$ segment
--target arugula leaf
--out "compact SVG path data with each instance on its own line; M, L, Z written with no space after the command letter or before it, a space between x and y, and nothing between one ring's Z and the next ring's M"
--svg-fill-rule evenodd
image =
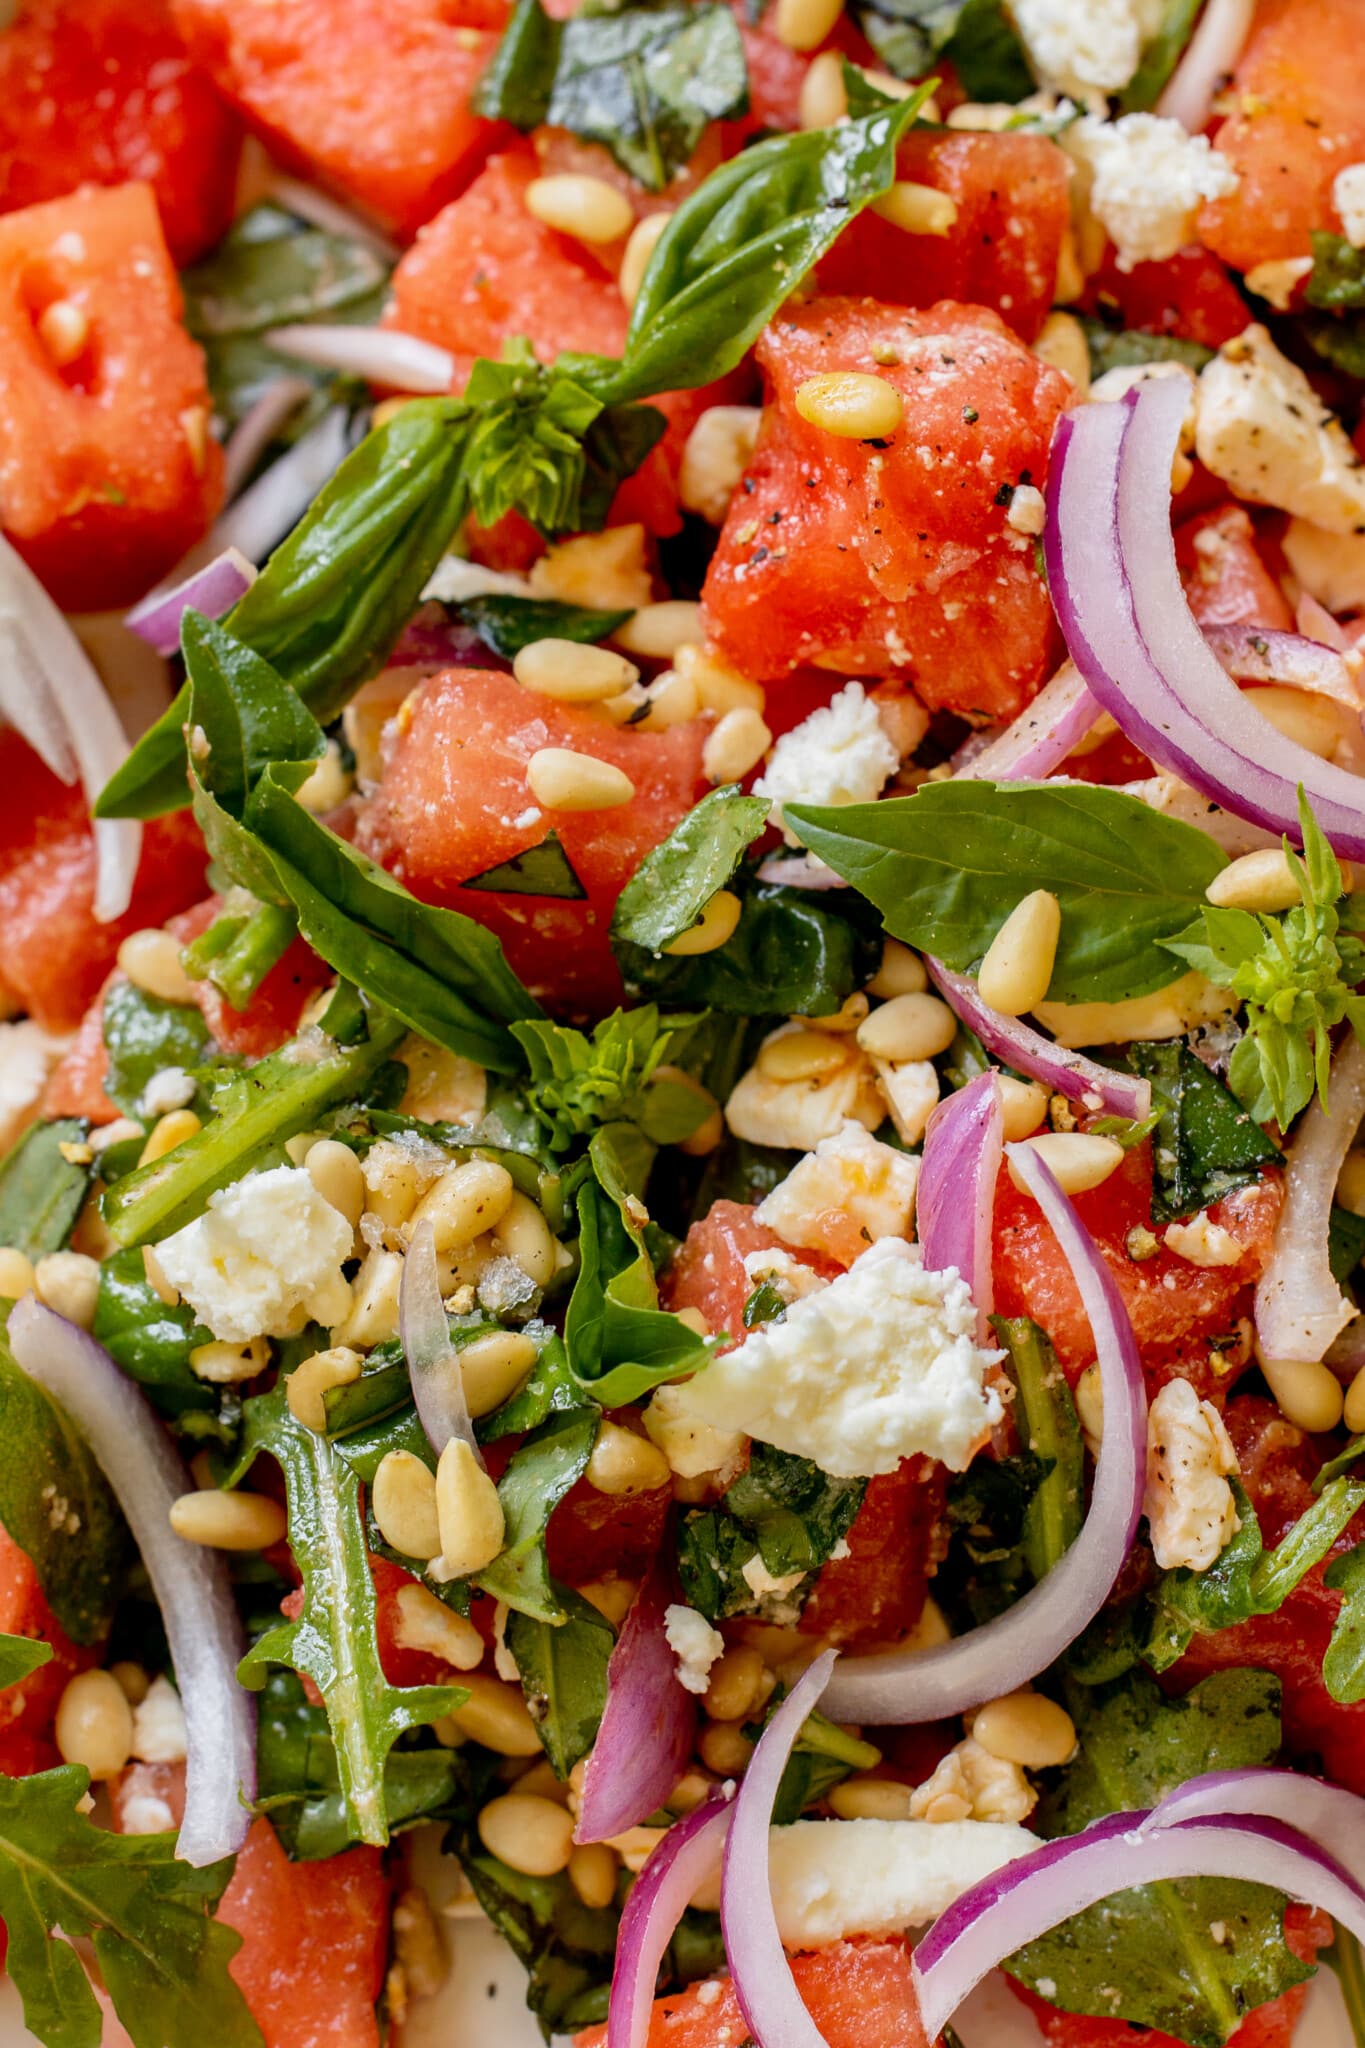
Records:
M163 1416L180 1417L187 1411L218 1409L221 1389L196 1377L187 1360L190 1350L211 1340L211 1332L197 1324L190 1308L164 1304L147 1279L142 1252L136 1248L117 1251L101 1263L99 1292L92 1333L128 1377L142 1387Z
M519 1613L559 1627L570 1617L561 1590L550 1579L544 1537L551 1512L586 1468L601 1420L596 1408L581 1407L550 1415L518 1448L497 1486L504 1510L506 1537L503 1552L472 1582Z
M1103 319L1088 315L1077 315L1088 342L1092 378L1097 378L1112 368L1142 365L1153 362L1174 361L1183 363L1196 372L1212 359L1213 350L1183 337L1114 327Z
M1346 1705L1365 1699L1365 1543L1360 1543L1331 1562L1324 1574L1324 1586L1344 1595L1323 1662L1323 1675L1330 1698Z
M881 936L858 919L855 899L853 919L800 890L745 881L735 883L743 905L737 929L722 947L697 957L664 955L621 939L612 943L629 992L670 1004L705 1006L736 1016L826 1015L838 1010L849 993L873 974Z
M1165 0L1161 21L1154 34L1145 44L1138 69L1120 97L1120 113L1145 112L1154 109L1194 30L1204 0Z
M1329 232L1315 230L1311 237L1313 267L1305 286L1305 299L1314 308L1353 311L1365 309L1365 251L1356 247L1344 238Z
M594 644L612 635L634 615L631 610L599 610L548 600L489 594L460 600L457 607L462 618L495 653L510 661L526 646L546 637L570 640L582 644Z
M554 1772L563 1780L593 1745L606 1703L608 1661L615 1643L615 1631L598 1610L571 1589L556 1585L552 1590L567 1619L556 1625L515 1610L507 1617L506 1644L516 1664L527 1704Z
M0 1691L7 1689L51 1661L53 1653L50 1643L16 1635L4 1634L0 1636Z
M1020 1534L1020 1550L1034 1582L1041 1581L1079 1535L1083 1519L1084 1450L1073 1399L1047 1334L1028 1318L991 1318L992 1328L1009 1355L1010 1371L1019 1394L1014 1416L1023 1445L1044 1470L1044 1477L1026 1503Z
M203 1062L209 1049L209 1032L198 1005L167 1002L145 992L126 979L115 978L106 991L102 1012L103 1039L110 1059L104 1082L105 1091L126 1115L138 1117L144 1089L155 1074L167 1067L193 1069Z
M1247 2012L1312 1974L1283 1942L1283 1895L1263 1887L1218 1878L1149 1885L1121 1893L1072 1918L1018 1952L1004 1967L1034 1989L1050 1978L1049 2001L1066 2009L1155 2028L1201 2048L1221 2048ZM1275 1759L1279 1746L1279 1683L1267 1672L1237 1669L1214 1673L1181 1699L1165 1699L1154 1681L1140 1673L1094 1690L1067 1688L1081 1746L1055 1794L1044 1798L1035 1822L1047 1836L1070 1835L1107 1813L1149 1807L1185 1780L1202 1772L1263 1765ZM1228 1938L1215 1946L1206 1931L1214 1920L1225 1923Z
M1221 1199L1234 1188L1258 1180L1262 1167L1280 1159L1280 1150L1232 1096L1215 1074L1181 1041L1137 1042L1127 1048L1127 1065L1151 1083L1158 1119L1153 1150L1152 1220L1164 1224L1185 1217Z
M687 163L709 122L742 114L748 108L748 84L743 42L729 9L712 5L650 6L556 20L534 0L519 0L503 39L475 94L475 109L487 119L510 121L525 132L546 123L607 146L617 162L648 190L658 192Z
M66 1766L23 1778L0 1777L0 1909L9 1937L6 1967L23 1999L25 2025L51 2048L99 2048L101 2012L73 1941L88 1936L115 2010L137 2048L155 2048L202 2034L205 2013L213 2014L213 2039L224 2048L261 2048L262 2037L228 1968L242 1937L211 1916L232 1870L229 1859L199 1870L176 1859L173 1834L119 1835L98 1827L75 1808L90 1784L82 1767Z
M522 853L461 883L461 888L571 900L585 900L587 892L555 830L551 828L542 840Z
M525 1093L528 1106L546 1133L550 1150L562 1153L600 1124L624 1118L650 1128L652 1104L648 1084L678 1035L690 1031L694 1020L686 1015L663 1020L653 1004L629 1010L618 1009L594 1027L591 1038L574 1028L545 1021L533 1021L512 1025L512 1034L527 1056L531 1079ZM706 1101L691 1091L680 1091L689 1097L679 1137L686 1137L708 1114Z
M262 1690L272 1666L284 1665L311 1679L323 1697L336 1754L338 1781L346 1829L358 1841L382 1845L389 1839L389 1820L384 1801L384 1767L395 1740L406 1731L447 1715L468 1696L457 1686L393 1687L384 1676L375 1632L376 1599L368 1562L358 1477L324 1437L296 1422L281 1386L245 1402L243 1447L225 1483L235 1486L261 1452L271 1454L283 1469L287 1491L290 1547L302 1577L302 1607L297 1619L278 1622L253 1644L237 1669L240 1682L250 1690Z
M874 0L858 12L859 25L882 61L900 78L919 78L938 61L950 62L972 100L1016 102L1033 91L1035 85L1021 44L1000 0Z
M1155 991L1176 979L1165 946L1185 927L1226 858L1201 831L1160 815L1121 791L1095 786L949 781L925 784L909 797L839 808L789 804L784 817L803 842L877 906L891 934L937 954L959 970L979 961L1016 902L1037 888L1051 889L1062 906L1061 936L1048 998L1057 1001L1115 1001Z
M747 847L765 828L769 806L766 799L744 795L736 784L715 788L688 813L659 846L646 854L618 898L611 925L613 947L630 946L658 952L699 922L710 898L731 880Z
M0 1243L21 1251L33 1261L64 1246L73 1230L91 1184L93 1166L65 1157L62 1146L82 1147L89 1136L89 1124L82 1118L62 1118L29 1125L0 1163Z
M766 1599L777 1598L784 1613L799 1611L812 1589L815 1576L847 1534L866 1493L866 1479L833 1479L810 1461L755 1441L747 1470L733 1481L715 1507L687 1512L679 1532L678 1567L685 1598L712 1622L727 1616L764 1612ZM798 1579L778 1595L760 1595L743 1573L757 1559L771 1580Z

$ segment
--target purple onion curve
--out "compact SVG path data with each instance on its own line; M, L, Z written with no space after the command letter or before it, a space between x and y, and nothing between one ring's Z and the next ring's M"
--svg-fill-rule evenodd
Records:
M1365 1799L1340 1787L1296 1771L1274 1768L1246 1768L1203 1774L1182 1784L1155 1807L1141 1827L1143 1833L1193 1820L1237 1816L1258 1816L1298 1828L1349 1870L1365 1871Z
M916 1192L916 1230L927 1269L938 1271L956 1270L969 1285L977 1312L977 1342L986 1346L991 1342L989 1318L993 1305L991 1242L996 1184L1002 1156L1003 1132L999 1088L993 1071L979 1075L938 1105L930 1117L923 1148L921 1170Z
M987 1051L1007 1065L1070 1099L1092 1109L1141 1121L1151 1110L1151 1086L1145 1079L1115 1071L1075 1051L1061 1047L1019 1019L996 1012L984 1003L973 979L950 969L934 957L925 955L925 966L948 1006L976 1034Z
M620 1920L607 2020L607 2048L647 2048L659 1968L668 1945L695 1891L716 1870L734 1810L730 1797L718 1789L690 1814L674 1822L650 1855L629 1894Z
M609 1661L605 1705L596 1738L586 1764L575 1835L579 1843L601 1842L638 1824L663 1805L685 1771L695 1732L697 1704L678 1679L676 1661L664 1629L670 1594L668 1579L658 1560L629 1609Z
M466 1441L480 1465L484 1463L470 1416L458 1352L451 1342L445 1306L440 1288L433 1228L426 1218L416 1228L404 1262L399 1294L400 1339L408 1366L416 1411L429 1441L438 1456L456 1435Z
M238 549L229 546L203 567L170 589L151 594L125 615L125 624L159 653L169 657L179 650L182 617L190 608L213 620L223 617L256 579L257 570Z
M1365 1049L1352 1033L1343 1043L1332 1060L1327 1108L1315 1098L1304 1113L1287 1148L1284 1198L1269 1259L1255 1287L1254 1319L1261 1356L1273 1360L1319 1362L1356 1311L1331 1272L1329 1244L1330 1220L1338 1174L1365 1112Z

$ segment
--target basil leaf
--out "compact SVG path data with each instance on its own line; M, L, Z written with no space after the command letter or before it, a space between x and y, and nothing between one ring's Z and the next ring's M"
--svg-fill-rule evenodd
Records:
M712 1508L687 1511L678 1537L678 1571L685 1599L712 1622L739 1614L764 1614L786 1625L798 1615L814 1585L815 1576L848 1532L866 1493L866 1479L832 1479L811 1462L755 1440L748 1467ZM760 1593L751 1581L764 1585L765 1579L790 1582L779 1592Z
M659 951L699 922L710 898L732 878L747 847L765 828L769 807L766 799L745 795L734 783L714 789L696 805L659 846L647 853L619 896L611 925L612 943Z
M0 1164L0 1244L22 1251L32 1262L65 1246L84 1204L93 1174L93 1166L66 1158L61 1146L83 1147L89 1135L89 1124L81 1118L65 1118L33 1124L23 1132Z
M1032 1503L1052 1470L1050 1463L1027 1450L998 1460L976 1459L966 1472L950 1479L944 1512L950 1534L949 1552L936 1581L936 1596L969 1625L989 1620L1013 1604L1027 1589L1032 1577L1025 1554L1026 1531L1036 1519L1031 1514Z
M512 1034L526 1054L531 1079L525 1093L528 1106L547 1135L546 1142L553 1152L570 1150L576 1139L613 1120L647 1121L650 1115L654 1091L647 1086L679 1036L689 1034L695 1020L685 1015L662 1020L654 1004L630 1010L618 1009L594 1027L591 1037L572 1027L539 1020L512 1025ZM707 1104L693 1092L681 1135L686 1136L707 1115Z
M197 1377L189 1364L189 1350L211 1341L211 1332L196 1323L192 1311L183 1305L167 1306L148 1282L141 1250L118 1250L101 1263L99 1292L92 1333L128 1377L142 1387L161 1414L174 1418L189 1410L213 1410L219 1407L219 1389Z
M53 1653L50 1643L23 1636L4 1634L0 1636L0 1691L7 1689L51 1661Z
M581 1407L552 1415L518 1448L497 1486L505 1517L506 1545L495 1561L472 1582L512 1609L535 1620L562 1626L569 1614L550 1576L544 1536L551 1512L585 1470L597 1433L600 1417L597 1409Z
M457 608L462 618L494 652L510 661L527 645L544 638L566 639L582 644L593 644L612 635L634 615L630 610L598 610L552 601L491 594L459 600Z
M1111 368L1137 366L1153 362L1174 361L1183 363L1196 372L1212 359L1213 351L1202 345L1179 336L1149 333L1140 330L1116 329L1101 319L1087 315L1078 315L1089 346L1092 377L1098 378Z
M1280 1151L1209 1068L1181 1041L1134 1043L1127 1048L1127 1066L1151 1083L1158 1120L1153 1148L1152 1220L1162 1225L1190 1215L1223 1198L1236 1187L1257 1181L1263 1167L1280 1159Z
M954 781L925 784L911 796L840 808L788 805L785 816L802 841L877 906L890 932L964 970L980 960L1009 911L1028 893L1042 887L1058 896L1062 912L1061 934L1048 998L1059 1002L1117 1001L1161 989L1177 976L1162 940L1176 938L1204 902L1204 891L1227 859L1202 831L1162 816L1123 792L1098 786Z
M225 626L190 609L181 622L181 644L191 688L190 716L197 731L193 754L195 779L226 809L239 819L252 789L268 768L291 769L293 786L297 787L326 750L322 727L266 658Z
M593 1745L606 1703L608 1662L616 1639L610 1623L578 1593L555 1584L554 1594L567 1619L556 1626L517 1611L509 1614L505 1641L518 1669L524 1695L546 1753L557 1776L563 1780Z
M661 954L621 939L613 944L625 983L632 994L669 1004L703 1006L736 1016L827 1015L839 1009L847 996L873 974L880 940L870 920L866 929L805 892L774 885L745 883L739 890L742 905L739 925L723 946L707 954L692 957Z
M873 0L871 5L858 10L859 25L883 62L900 78L919 78L940 59L951 63L970 99L1017 102L1035 89L1023 49L1000 0Z
M1154 34L1145 44L1138 69L1120 97L1121 113L1152 111L1156 105L1194 31L1205 0L1165 0L1161 21Z
M1354 310L1365 308L1365 250L1357 248L1344 238L1328 232L1314 230L1311 239L1313 267L1305 286L1307 304L1319 309Z
M1019 1539L1021 1554L1035 1583L1045 1577L1079 1535L1083 1517L1084 1455L1081 1433L1071 1393L1046 1333L1027 1318L1008 1319L991 1317L992 1328L1009 1355L1011 1375L1019 1392L1014 1417L1025 1448L1038 1462L1045 1475L1026 1503Z
M1303 317L1297 324L1298 330L1315 353L1341 374L1357 380L1365 380L1365 317L1358 315L1349 318L1330 313Z
M1327 1589L1343 1593L1343 1602L1335 1620L1323 1665L1323 1676L1330 1698L1345 1705L1365 1700L1365 1543L1358 1544L1330 1563L1322 1580Z
M198 1005L167 1002L145 992L127 979L115 978L106 990L102 1011L102 1030L109 1061L104 1090L126 1115L138 1117L145 1088L155 1074L168 1067L192 1069L201 1065L209 1052L209 1032Z
M461 888L569 900L586 900L587 892L553 827L538 844L500 864L462 882Z

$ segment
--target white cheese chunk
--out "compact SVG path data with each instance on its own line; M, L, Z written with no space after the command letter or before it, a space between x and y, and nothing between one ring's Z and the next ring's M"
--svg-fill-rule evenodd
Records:
M931 1776L913 1791L910 1816L944 1826L967 1820L1021 1823L1036 1806L1038 1794L1020 1765L994 1756L969 1734L942 1759Z
M1209 1401L1202 1401L1188 1381L1176 1379L1162 1387L1149 1408L1146 1483L1143 1511L1147 1518L1156 1562L1163 1570L1182 1566L1200 1572L1212 1565L1241 1526L1228 1477L1238 1470L1236 1453L1221 1417Z
M311 1319L327 1327L341 1322L350 1308L350 1290L341 1269L352 1250L352 1226L317 1191L305 1169L281 1166L246 1178L211 1196L205 1213L154 1247L160 1268L216 1338L241 1344L258 1335L281 1337L298 1334Z
M65 1049L67 1041L51 1036L30 1018L0 1023L0 1151L7 1151L37 1115L49 1076Z
M1119 270L1128 271L1140 262L1167 260L1195 238L1197 215L1203 202L1227 196L1237 187L1238 174L1203 136L1190 136L1178 120L1132 112L1111 123L1094 115L1085 115L1062 136L1066 148L1090 173L1088 204L1115 246Z
M776 741L763 772L753 785L755 795L766 797L778 807L779 823L786 803L805 803L835 806L874 801L899 764L899 754L881 725L877 707L867 696L861 683L851 681L830 701ZM783 835L789 845L799 845L799 838L782 823Z
M1004 1412L997 1392L986 1385L987 1371L1001 1354L977 1348L971 1291L956 1272L927 1272L918 1247L888 1238L873 1246L827 1287L790 1305L783 1320L758 1329L678 1390L679 1409L719 1427L734 1429L808 1459L836 1478L891 1473L904 1457L925 1453L955 1470L963 1470Z
M834 1250L836 1244L855 1236L867 1245L889 1237L907 1238L911 1229L920 1161L874 1138L859 1123L849 1122L837 1134L822 1140L758 1206L755 1219L791 1245L814 1250Z
M1291 519L1283 536L1284 553L1301 587L1332 614L1365 608L1365 533L1330 533L1301 519Z
M1200 1268L1214 1268L1235 1265L1242 1259L1244 1248L1240 1240L1226 1227L1211 1220L1205 1208L1191 1218L1171 1224L1164 1233L1165 1244L1175 1255Z
M746 1275L753 1287L769 1285L786 1305L818 1290L829 1284L828 1278L780 1247L769 1247L745 1254L743 1262Z
M929 1059L897 1062L874 1058L873 1063L879 1086L898 1134L906 1145L916 1145L923 1138L930 1117L940 1098L940 1085L937 1070Z
M1345 167L1337 173L1333 185L1333 201L1341 218L1344 237L1355 248L1365 248L1365 163L1356 163Z
M667 1607L665 1615L665 1636L677 1660L677 1675L682 1686L691 1693L701 1695L707 1691L710 1668L725 1651L724 1639L695 1608L675 1603Z
M1143 47L1161 25L1162 0L1012 0L1011 16L1040 83L1085 102L1098 101L1127 87L1138 68Z
M143 1763L170 1763L182 1761L187 1753L186 1721L179 1694L163 1675L153 1680L145 1698L133 1710L132 1756Z
M713 1428L693 1415L679 1411L679 1386L663 1385L656 1389L641 1417L648 1437L665 1456L671 1472L679 1478L694 1479L713 1474L724 1476L736 1469L745 1447L743 1433Z
M807 1080L773 1079L756 1065L743 1075L725 1103L725 1121L734 1135L749 1142L804 1152L813 1150L821 1140L835 1135L850 1118L872 1131L884 1120L885 1106L870 1062L850 1035L842 1064L832 1072ZM787 1023L771 1034L765 1044L803 1028Z
M1199 375L1196 451L1206 467L1244 501L1277 507L1336 534L1365 531L1365 468L1338 418L1321 403L1303 372L1277 349L1266 329L1254 323L1223 347Z
M144 1114L151 1117L158 1117L183 1107L193 1100L196 1090L194 1079L183 1067L169 1066L155 1072L144 1088L140 1106Z
M815 1947L857 1934L888 1934L922 1926L936 1918L968 1887L1038 1846L1038 1838L1021 1826L968 1820L938 1824L921 1821L855 1820L805 1820L770 1830L770 1877L778 1927L784 1944L791 1949Z

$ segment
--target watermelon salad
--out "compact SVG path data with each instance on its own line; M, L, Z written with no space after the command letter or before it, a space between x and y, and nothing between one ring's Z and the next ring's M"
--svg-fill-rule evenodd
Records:
M52 2048L373 2048L430 2034L472 1917L511 1945L543 2034L589 2048L990 2048L968 2001L998 1971L1024 2031L1060 2048L1311 2048L1314 1975L1365 2048L1365 111L1353 0L11 0L0 33L0 1307L0 1950L30 2037Z

